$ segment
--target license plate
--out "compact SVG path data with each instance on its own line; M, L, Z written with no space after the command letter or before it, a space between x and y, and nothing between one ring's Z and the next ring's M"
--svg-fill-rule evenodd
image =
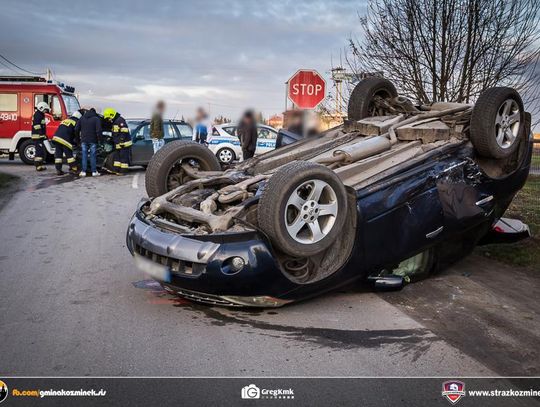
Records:
M135 262L137 267L142 271L151 277L157 280L170 283L171 279L171 275L169 267L161 264L156 263L145 258L139 255L135 255Z

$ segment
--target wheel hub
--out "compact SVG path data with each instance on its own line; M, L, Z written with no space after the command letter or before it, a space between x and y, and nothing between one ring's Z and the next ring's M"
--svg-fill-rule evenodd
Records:
M313 200L308 200L303 206L300 212L300 216L303 218L306 223L311 223L318 219L319 215L319 204Z

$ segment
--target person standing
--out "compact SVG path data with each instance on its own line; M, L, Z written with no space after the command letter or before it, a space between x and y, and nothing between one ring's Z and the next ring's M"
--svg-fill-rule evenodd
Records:
M90 161L92 176L96 177L100 175L97 169L97 146L101 140L102 130L101 121L94 108L89 108L84 114L79 121L77 130L80 130L82 160L80 176L85 178L87 170L88 154L90 155Z
M196 122L194 127L193 140L200 144L207 145L207 140L208 134L211 130L211 126L209 123L208 116L202 107L197 109Z
M77 175L77 167L73 153L73 145L76 137L80 130L79 120L82 116L81 111L76 111L67 119L63 120L54 135L52 139L55 149L55 166L57 175L65 175L62 170L63 158L65 155L70 173Z
M115 157L113 165L117 171L117 175L123 175L128 171L129 163L130 150L132 143L130 132L127 124L124 118L112 108L106 108L103 113L105 120L108 120L112 122L112 136L115 147Z
M152 140L154 155L164 144L163 118L163 116L165 109L165 104L163 101L159 101L156 106L156 108L152 117L150 127L150 135Z
M46 139L46 125L45 112L49 112L50 108L47 103L42 101L37 104L32 121L32 128L31 139L33 140L35 148L35 155L34 160L36 171L42 171L47 169L44 164L45 154L44 140Z
M248 110L244 114L238 126L238 135L240 139L242 151L243 161L253 157L255 153L257 144L257 128L254 111Z

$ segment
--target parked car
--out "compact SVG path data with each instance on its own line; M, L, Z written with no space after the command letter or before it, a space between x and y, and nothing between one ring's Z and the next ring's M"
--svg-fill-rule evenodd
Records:
M54 81L48 81L44 78L32 76L0 76L0 152L9 154L9 159L14 160L16 152L25 164L34 165L35 147L31 137L31 127L34 108L38 103L43 101L49 104L51 111L45 114L47 125L47 138L43 144L48 154L54 155L54 148L50 140L61 122L80 108L78 100L75 95L75 89L60 82Z
M234 161L243 159L240 141L237 132L237 124L228 123L214 126L211 136L208 139L208 146L222 164L230 164ZM273 128L269 126L258 124L257 129L258 135L257 146L255 154L258 155L272 150L276 148L277 131Z
M132 143L130 159L130 165L146 167L154 154L152 142L150 135L150 119L126 119L130 132ZM111 134L110 123L102 119L103 131L102 143L98 147L97 161L98 167L104 168L112 172L114 169L113 165L114 159L114 145ZM192 134L192 126L185 122L180 120L163 120L164 138L166 144L172 141L187 140L191 140ZM80 157L80 146L76 146L75 153L77 157Z
M478 244L527 237L529 228L521 222L503 218L503 214L528 177L532 151L531 116L524 111L521 97L514 89L502 87L490 88L482 93L475 104L441 103L419 107L399 95L391 82L378 78L368 78L358 83L349 98L348 119L343 125L314 137L303 139L221 171L218 160L204 146L182 141L170 143L157 153L150 162L146 176L146 188L150 199L142 202L132 218L127 231L127 246L139 267L171 292L192 300L215 305L276 307L332 290L356 280L372 281L378 287L402 287L406 282L425 277L448 264L464 257Z

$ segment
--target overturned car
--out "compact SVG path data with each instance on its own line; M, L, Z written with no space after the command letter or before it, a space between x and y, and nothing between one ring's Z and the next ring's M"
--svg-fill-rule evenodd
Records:
M190 142L170 142L153 157L146 174L146 187L150 199L141 202L130 223L127 233L127 244L138 265L171 292L196 301L223 306L279 306L331 290L358 279L372 280L380 287L393 287L426 275L466 255L479 243L500 240L500 235L509 230L520 237L529 234L526 225L500 218L527 178L531 157L530 115L525 112L519 94L511 88L498 87L486 90L473 105L446 103L418 106L399 96L393 84L382 78L368 78L358 84L350 96L348 119L343 125L241 163L223 172L214 155L204 147Z

